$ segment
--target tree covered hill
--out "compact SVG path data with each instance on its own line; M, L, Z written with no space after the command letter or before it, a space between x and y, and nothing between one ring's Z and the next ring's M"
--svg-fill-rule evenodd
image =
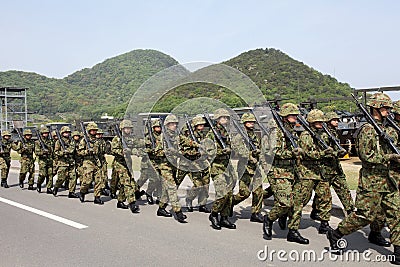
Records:
M19 71L12 71L0 72L0 87L28 87L28 110L33 113L33 119L56 120L73 120L77 118L98 118L105 113L121 117L124 112L131 97L140 86L144 82L154 74L168 67L178 64L176 60L166 54L153 50L136 50L108 59L92 67L78 71L62 79L49 78L38 74ZM294 103L306 100L311 96L325 97L334 96L348 96L352 90L348 84L340 83L335 79L327 75L322 74L276 49L257 49L246 52L223 63L239 70L251 78L263 92L267 99L272 99L277 92L284 98L289 97ZM156 107L156 111L169 111L175 106L191 98L202 96L207 92L207 96L218 99L233 107L241 106L242 101L225 89L209 85L187 84L168 93Z

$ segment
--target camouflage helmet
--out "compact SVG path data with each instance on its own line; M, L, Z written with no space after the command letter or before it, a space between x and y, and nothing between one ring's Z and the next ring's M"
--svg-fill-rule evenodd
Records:
M99 128L97 132L97 134L104 134L104 131L103 130Z
M66 126L62 126L60 132L61 134L65 132L71 132L70 127Z
M8 131L3 131L1 135L4 137L5 136L11 136L10 132Z
M254 115L250 113L244 113L241 117L241 123L250 122L256 122L256 119Z
M152 123L152 127L161 127L160 120L158 119L154 120Z
M30 129L26 129L23 131L23 135L32 135L32 131Z
M73 131L71 135L72 137L75 136L81 136L80 132L78 131Z
M396 114L400 114L400 100L393 102L393 105L392 112Z
M340 118L338 114L335 112L329 112L325 114L326 121L328 122L334 119L338 119Z
M49 133L50 132L48 128L44 126L42 127L41 127L39 131L40 131L41 134L45 133Z
M127 128L133 128L133 125L132 121L125 119L121 121L120 124L120 129Z
M193 126L202 125L206 124L206 122L204 118L202 117L204 116L195 116L194 118L193 116L192 122Z
M384 107L392 108L393 106L392 102L390 98L387 94L383 93L375 93L368 98L366 105L378 109Z
M299 109L297 105L292 103L286 103L284 104L283 104L278 113L280 116L285 117L289 115L298 115L300 114Z
M307 122L311 123L318 122L323 122L325 121L325 117L323 112L321 110L317 109L314 109L310 111L307 116Z
M165 119L164 121L164 125L167 125L169 123L177 123L179 122L178 118L174 115L173 114L169 114Z
M227 110L223 108L220 108L214 111L214 119L217 120L221 117L230 117L230 115L228 111L229 110Z
M89 133L90 130L98 130L98 128L97 124L93 122L89 122L86 127L86 129Z

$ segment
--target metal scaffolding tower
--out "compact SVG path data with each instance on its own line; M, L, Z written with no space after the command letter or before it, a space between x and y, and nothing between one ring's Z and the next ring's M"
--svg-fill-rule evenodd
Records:
M0 117L1 131L6 130L13 128L15 123L22 124L22 127L26 126L28 118L26 93L28 88L3 87L0 87L1 111Z

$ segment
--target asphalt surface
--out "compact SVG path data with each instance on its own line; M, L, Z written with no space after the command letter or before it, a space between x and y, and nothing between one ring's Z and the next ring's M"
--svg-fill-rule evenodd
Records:
M309 218L309 207L305 207L300 233L311 240L309 246L286 242L287 231L280 230L275 223L273 239L269 241L262 239L262 224L250 222L250 200L236 207L233 220L237 226L236 230L223 229L218 231L212 229L208 220L208 215L197 211L186 213L188 217L186 224L180 224L173 218L156 217L157 206L147 204L144 200L138 202L141 209L140 214L133 214L128 210L116 209L116 201L106 197L101 197L106 203L101 206L93 204L93 194L88 194L85 204L80 203L79 199L67 199L68 191L60 191L57 197L34 191L28 191L26 183L24 189L19 188L17 180L18 170L12 168L9 179L10 189L0 188L0 213L1 217L0 238L0 266L191 266L279 266L295 263L299 266L370 266L389 266L390 263L375 262L378 256L391 254L394 248L383 248L369 243L366 238L369 231L367 227L347 237L348 250L357 250L362 254L359 260L347 256L336 259L328 253L323 254L323 260L318 259L324 249L329 246L325 235L319 235L317 231L319 224ZM88 227L79 229L21 208L5 203L4 198L81 224ZM336 212L331 221L331 226L336 226L342 218L340 212ZM309 259L301 259L306 250L314 250L316 257ZM385 230L383 234L388 238L390 234ZM271 208L268 201L265 211ZM184 195L180 194L181 200L184 204ZM280 259L276 255L281 250ZM262 251L267 251L268 258Z

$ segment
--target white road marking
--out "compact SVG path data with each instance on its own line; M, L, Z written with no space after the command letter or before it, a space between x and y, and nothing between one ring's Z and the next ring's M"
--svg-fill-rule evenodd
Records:
M0 201L2 202L16 207L45 217L62 223L75 228L80 229L84 229L88 227L88 226L79 223L54 215L47 212L36 209L19 203L0 197Z

